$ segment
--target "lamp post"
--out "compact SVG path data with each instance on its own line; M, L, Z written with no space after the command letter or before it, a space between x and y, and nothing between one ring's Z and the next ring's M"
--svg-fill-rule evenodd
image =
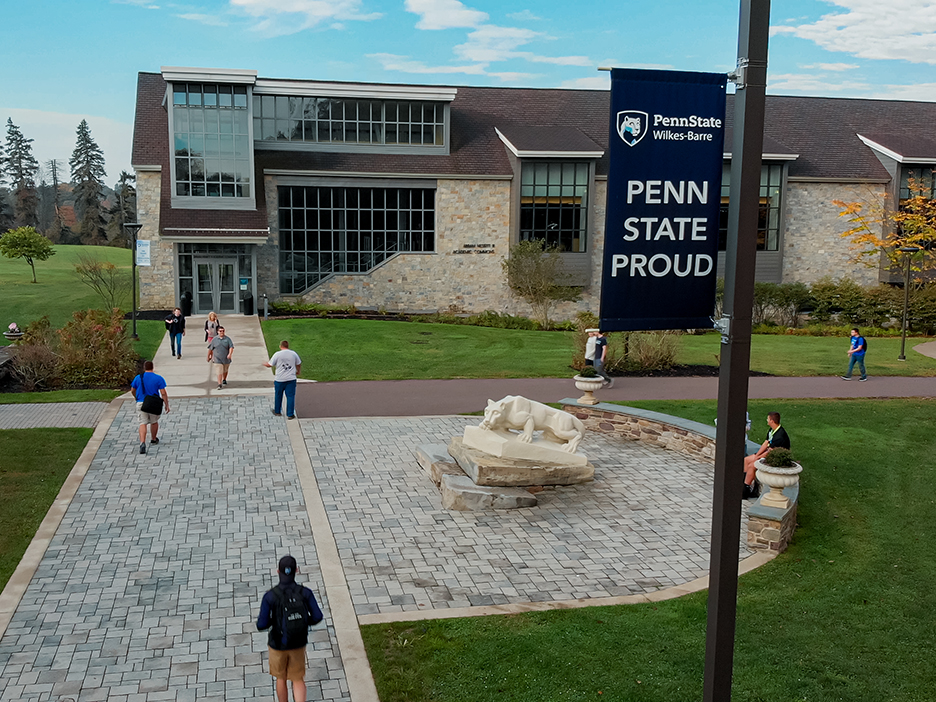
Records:
M906 254L906 269L904 287L905 292L903 310L901 349L897 360L905 361L905 345L908 317L909 294L911 267L911 259L913 254L921 250L921 247L913 246L900 247L899 251Z
M136 323L137 297L137 276L136 272L137 252L137 234L143 225L141 223L133 222L128 223L124 222L123 226L128 237L132 237L133 246L132 247L132 308L131 312L132 324L132 333L131 338L135 341L139 340Z

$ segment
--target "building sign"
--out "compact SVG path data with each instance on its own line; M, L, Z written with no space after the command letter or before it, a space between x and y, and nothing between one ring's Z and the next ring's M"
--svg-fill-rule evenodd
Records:
M720 74L650 70L612 69L608 192L599 325L606 331L643 330L712 327L715 297L727 76Z
M136 266L151 266L150 253L150 246L151 242L148 240L137 240L136 257Z

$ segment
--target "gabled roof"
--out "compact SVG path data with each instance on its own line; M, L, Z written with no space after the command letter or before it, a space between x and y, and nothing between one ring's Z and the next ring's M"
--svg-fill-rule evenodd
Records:
M423 176L483 177L512 177L508 146L498 135L498 129L518 151L557 151L569 154L604 152L596 162L599 177L608 173L610 93L606 91L550 89L434 86L440 90L456 90L451 105L450 154L389 154L307 151L255 150L256 178L259 183L265 170L347 174L407 174ZM891 176L860 135L882 139L884 147L912 159L936 155L936 144L928 135L936 122L936 102L919 102L834 98L767 96L763 154L769 158L788 160L790 177L828 179L886 181ZM160 74L141 73L139 77L133 151L134 166L160 165L163 169L164 205L169 196L169 144L166 109L163 104L167 85ZM238 226L245 229L266 227L263 201L258 191L258 213L207 211L204 226ZM193 226L193 210L185 210L181 223L163 207L163 226ZM727 125L729 132L733 124L733 96L728 96ZM317 83L339 87L359 84ZM730 152L730 139L724 151Z
M932 165L936 164L936 141L927 135L918 135L883 133L860 133L858 135L862 142L875 151L904 164L925 164Z

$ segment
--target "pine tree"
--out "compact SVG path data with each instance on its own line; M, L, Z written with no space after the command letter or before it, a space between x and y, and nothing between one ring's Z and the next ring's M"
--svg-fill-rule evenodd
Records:
M107 226L108 230L108 239L111 244L129 248L133 245L127 238L123 226L127 222L136 222L136 191L134 186L135 176L125 171L121 171L119 179L114 188L116 202L108 212L110 219Z
M5 177L13 192L14 208L13 214L15 225L19 227L35 227L38 223L38 196L35 180L39 166L32 154L31 139L25 138L19 128L8 117L5 150L3 158L3 169Z
M9 201L9 192L5 186L6 182L4 152L2 143L0 143L0 232L4 232L14 227L14 222L12 208Z
M102 206L101 192L106 174L104 167L104 156L102 151L93 139L86 120L82 120L77 129L76 147L69 162L74 190L76 215L79 219L81 241L85 244L103 244L106 239L104 231L105 225Z

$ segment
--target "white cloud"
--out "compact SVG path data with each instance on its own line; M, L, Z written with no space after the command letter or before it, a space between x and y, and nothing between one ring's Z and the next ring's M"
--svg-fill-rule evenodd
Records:
M104 153L107 175L105 182L112 187L116 182L121 170L131 171L132 125L103 117L91 115L62 113L0 106L0 116L4 125L8 117L19 127L25 137L34 140L32 144L34 157L43 165L49 160L56 159L64 169L63 180L68 178L68 161L75 147L76 131L81 119L86 119L94 139Z
M888 85L881 89L875 90L873 97L882 99L919 101L930 102L936 101L936 83L924 83L913 85Z
M487 13L469 8L457 0L405 0L405 10L421 16L416 25L417 29L428 30L438 30L462 27L475 27L488 19Z
M610 73L604 72L600 75L576 79L563 82L560 87L574 89L601 90L606 90L610 89Z
M519 12L509 13L507 17L516 21L539 21L543 19L535 14L531 11L526 9Z
M870 87L868 83L853 81L840 81L814 74L768 74L767 91L774 94L781 93L787 94L794 93L817 95L826 95L830 93L840 93L852 96L866 96Z
M814 63L816 64L801 65L800 68L807 69L814 69L828 71L834 71L836 72L857 69L861 66L856 64L842 63Z
M175 15L182 19L192 21L211 26L218 26L222 27L227 26L227 23L214 15L210 15L194 13L188 13Z
M130 5L152 10L156 10L161 9L159 5L153 4L147 0L112 0L112 4L117 4Z
M483 25L468 34L466 42L455 46L453 50L457 57L470 61L484 63L489 63L516 59L520 59L536 63L547 63L557 65L580 66L590 66L593 62L586 56L545 56L523 51L517 51L518 48L538 39L550 39L542 33L527 29L492 25Z
M295 33L322 24L345 20L368 21L380 18L381 13L363 13L361 10L362 0L229 0L231 7L241 11L258 20L253 29L268 36L277 36Z
M429 66L420 61L413 60L406 56L383 53L367 54L367 58L372 58L381 63L382 67L386 70L417 74L456 74L485 75L485 64L475 64L459 66Z
M885 2L878 0L826 0L844 10L825 15L815 22L797 25L775 26L771 28L771 35L786 34L808 40L829 51L841 52L867 59L896 59L919 63L936 64L936 3L931 0L892 0Z
M522 72L492 72L487 75L495 77L504 82L518 82L526 80L527 81L536 78L540 78L539 74L526 73Z

